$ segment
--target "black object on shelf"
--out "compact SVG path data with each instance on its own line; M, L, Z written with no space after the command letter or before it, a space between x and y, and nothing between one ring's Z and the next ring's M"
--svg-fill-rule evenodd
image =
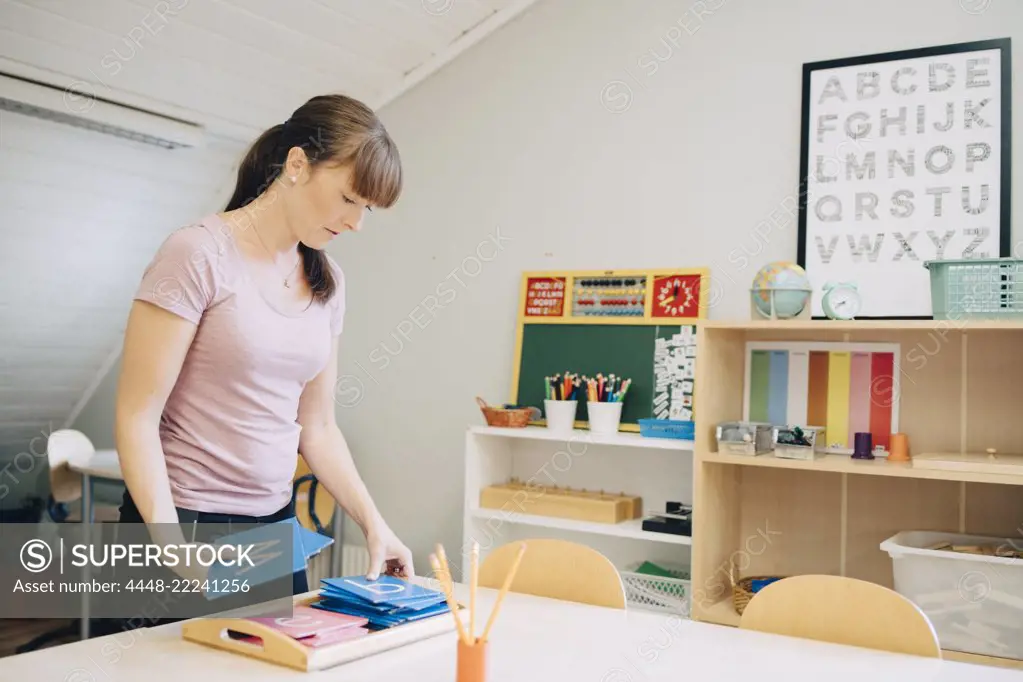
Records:
M665 506L665 516L654 514L644 519L641 526L644 531L665 533L692 537L692 507L678 502L667 502Z
M692 505L686 505L680 502L676 502L668 501L665 510L667 513L684 514L692 514Z

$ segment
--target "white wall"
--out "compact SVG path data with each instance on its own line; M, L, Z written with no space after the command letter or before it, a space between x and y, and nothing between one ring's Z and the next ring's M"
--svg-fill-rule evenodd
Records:
M231 183L240 145L213 135L203 147L172 151L5 110L0 112L0 274L0 472L0 506L18 506L24 497L47 494L46 438L78 412L79 403L108 368L111 356L118 350L131 300L143 270L168 232L184 222L223 205L223 188ZM101 447L112 439L112 404L94 399L89 409L75 421Z
M782 207L794 206L798 181L801 65L808 61L1007 36L1017 40L1014 69L1023 74L1023 3L1000 0L862 0L839 2L812 0L685 0L543 0L528 13L381 112L402 150L408 174L407 192L396 209L371 216L363 233L344 237L332 250L347 271L349 298L339 397L341 419L367 484L393 527L412 547L420 571L427 570L426 553L440 541L454 554L461 543L463 431L482 419L472 397L501 402L509 397L519 276L522 270L710 266L719 285L710 318L747 317L746 290L758 264L774 259L796 260L796 218ZM1017 84L1014 119L1019 130L1023 101ZM753 229L773 219L776 223L764 240ZM1018 207L1023 172L1012 179ZM1020 159L1022 134L1014 136L1015 154Z

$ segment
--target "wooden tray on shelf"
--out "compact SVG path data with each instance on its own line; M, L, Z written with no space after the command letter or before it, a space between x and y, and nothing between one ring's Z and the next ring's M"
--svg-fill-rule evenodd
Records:
M448 612L436 616L373 632L354 639L316 648L306 646L287 635L257 622L242 618L198 618L184 622L182 626L183 639L204 645L306 672L322 670L422 640L455 631L455 622ZM319 596L306 594L295 598L295 605L318 602ZM255 643L236 638L232 634L259 637L261 642Z
M928 452L912 456L912 467L918 469L940 470L959 472L998 474L1013 475L1023 475L1023 455L1016 453L992 453L980 452L956 453Z
M482 489L480 493L480 507L487 509L508 509L527 514L600 523L615 524L643 517L642 499L637 496L599 491L566 488L535 486L514 479L509 482L491 485Z

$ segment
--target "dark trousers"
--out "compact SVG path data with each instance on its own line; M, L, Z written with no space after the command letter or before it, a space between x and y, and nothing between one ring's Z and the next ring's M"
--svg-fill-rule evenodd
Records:
M182 526L197 524L266 524L286 520L295 516L293 501L275 513L263 516L254 516L196 511L177 507L179 522ZM129 492L125 490L120 508L119 522L138 524L145 523ZM138 623L120 619L104 619L98 628L103 634L140 627ZM293 594L298 595L308 591L308 579L305 571L293 573ZM154 626L182 620L183 619L160 619L144 623L148 626Z

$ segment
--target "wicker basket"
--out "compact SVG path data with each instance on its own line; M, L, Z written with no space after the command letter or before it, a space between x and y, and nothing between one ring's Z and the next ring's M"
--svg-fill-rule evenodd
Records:
M733 599L733 605L737 614L742 615L746 607L755 595L752 589L752 584L754 580L765 580L780 579L785 576L769 576L763 575L746 577L741 579L737 579L734 561L731 566L730 579L732 587Z
M480 396L475 399L479 405L487 424L494 427L513 427L518 428L526 426L534 415L534 409L529 407L508 409L489 406Z

